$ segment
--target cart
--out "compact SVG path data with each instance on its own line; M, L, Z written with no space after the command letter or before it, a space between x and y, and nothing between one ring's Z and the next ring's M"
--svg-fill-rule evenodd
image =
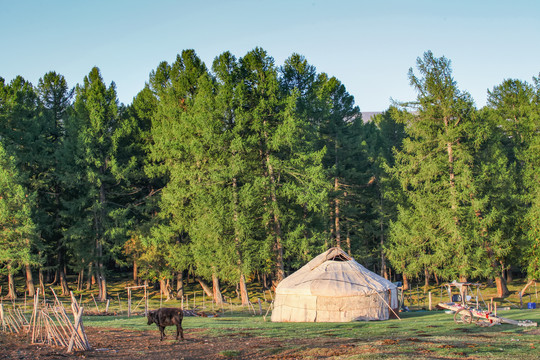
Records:
M531 326L536 327L538 323L527 320L518 321L497 316L496 305L494 309L492 304L486 304L480 292L481 284L465 282L453 282L442 285L447 288L450 302L442 302L438 304L438 308L449 310L454 312L454 321L459 324L469 324L474 323L480 326L491 326L504 323L520 326L529 327ZM481 300L486 308L480 308L479 303ZM476 296L467 295L476 292Z

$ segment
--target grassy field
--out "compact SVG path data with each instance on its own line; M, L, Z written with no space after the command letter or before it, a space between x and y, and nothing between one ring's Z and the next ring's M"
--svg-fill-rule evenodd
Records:
M256 284L249 285L249 292L253 307L249 309L241 306L234 287L225 285L222 289L228 303L219 307L212 303L211 298L204 296L198 283L190 283L185 289L184 308L195 308L210 314L218 313L219 317L186 317L183 324L187 337L201 342L212 341L218 344L223 338L233 342L237 339L252 339L264 348L264 356L307 358L324 358L331 357L357 359L370 358L429 358L451 359L455 358L494 359L519 358L523 360L540 358L540 329L519 327L506 324L486 328L473 325L459 325L453 322L453 316L442 311L426 311L429 296L419 286L405 292L405 305L414 311L399 313L402 319L376 322L326 323L273 323L263 316L271 306L272 295ZM144 311L143 291L133 292L132 309L137 315L127 318L127 286L132 285L130 281L119 278L109 283L109 314L116 315L84 316L85 327L95 328L106 333L110 329L133 331L156 331L155 326L147 327L145 318L139 315ZM504 299L494 298L500 309L508 306L511 310L499 311L499 315L517 320L530 320L540 323L540 310L518 310L519 300L517 293L524 285L524 281L514 281L510 286L511 295ZM73 293L85 308L85 314L104 313L105 303L94 302L92 294L97 295L96 288ZM162 306L182 306L182 301L176 299L167 301L160 296L159 291L150 290L149 308L153 309ZM441 300L447 301L447 294L433 285L430 289L434 306ZM223 358L241 357L242 351L232 348L220 353ZM484 287L481 292L487 302L497 293L495 287ZM525 307L528 301L537 301L534 286L528 291L532 296L524 298ZM355 350L332 353L328 349L345 346ZM69 298L60 296L60 300L69 308ZM52 302L52 292L46 288L46 298ZM24 298L20 298L16 305L23 306ZM31 309L31 301L27 298L27 310ZM259 309L258 299L261 299L262 315ZM9 306L11 302L4 301L4 306ZM151 340L156 336L152 332ZM59 294L59 287L54 289Z
M191 317L184 318L184 328L187 336L195 330L198 335L212 338L228 336L248 336L254 338L265 338L269 337L280 340L283 345L275 349L276 352L292 349L305 353L308 349L301 349L307 346L295 344L295 339L311 339L310 344L316 349L317 343L329 338L342 338L352 345L363 347L369 350L362 354L357 354L349 358L378 358L385 357L400 358L417 357L421 354L428 358L461 358L465 357L503 359L513 358L528 359L538 359L540 352L540 333L538 328L526 328L504 324L486 328L473 325L459 325L454 323L453 316L442 311L417 311L401 313L402 320L367 322L335 323L275 323L264 321L263 317L244 314L211 318ZM143 317L135 317L89 316L84 319L85 326L139 330L149 330ZM532 320L540 323L540 310L511 310L500 312L500 315L517 320ZM229 357L235 357L232 352Z

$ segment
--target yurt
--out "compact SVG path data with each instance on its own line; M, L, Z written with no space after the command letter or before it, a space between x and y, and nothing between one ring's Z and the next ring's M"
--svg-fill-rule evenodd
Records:
M275 322L346 322L356 320L386 320L397 312L398 305L397 288L393 283L368 270L339 248L332 248L313 259L297 271L284 279L277 287L271 319Z

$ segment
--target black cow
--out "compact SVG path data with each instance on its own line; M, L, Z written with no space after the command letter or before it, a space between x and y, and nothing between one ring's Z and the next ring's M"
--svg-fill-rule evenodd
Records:
M148 325L155 323L158 327L160 331L161 335L160 341L162 341L165 336L164 331L166 326L176 325L177 331L176 336L176 340L178 340L179 333L184 341L183 329L181 325L182 324L183 314L182 310L177 308L161 308L157 310L152 310L147 312Z

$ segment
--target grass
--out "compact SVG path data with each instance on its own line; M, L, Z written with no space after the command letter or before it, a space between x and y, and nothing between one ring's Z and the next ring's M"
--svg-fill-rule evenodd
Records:
M353 358L406 358L422 356L428 357L461 358L469 356L483 358L505 359L518 357L522 360L538 358L540 340L538 328L526 328L505 324L486 328L473 325L459 325L454 323L452 315L439 311L421 311L417 312L400 313L402 320L340 323L274 323L263 320L261 316L240 315L212 318L186 317L183 324L187 334L193 329L198 329L197 336L219 337L228 336L251 337L270 337L282 341L284 347L295 348L295 339L311 339L315 344L326 339L346 339L351 345L366 347L366 352ZM84 326L110 327L137 330L150 330L143 317L88 316L84 318ZM510 310L500 312L500 316L518 320L528 319L540 323L540 310ZM237 353L222 354L226 357L236 357ZM280 349L266 349L277 353Z
M241 352L236 350L224 350L226 351L221 351L220 354L222 356L229 358L237 357L241 355Z
M189 283L185 288L185 293L189 298L189 305L184 301L184 307L194 308L194 297L198 309L210 313L220 310L220 316L211 318L195 317L186 317L183 324L187 334L195 328L200 336L218 337L227 336L276 338L283 342L280 348L270 347L264 350L266 355L278 354L286 349L302 352L302 356L317 358L317 352L321 351L318 344L331 339L344 339L346 343L362 349L362 354L352 355L351 359L392 358L400 359L421 358L490 358L497 359L518 358L522 360L537 359L540 347L540 333L538 328L524 328L506 324L486 328L473 325L458 325L453 322L453 316L440 311L421 311L427 307L427 295L421 287L414 287L405 293L405 305L417 311L400 313L402 320L373 322L329 323L273 323L259 315L257 299L270 300L269 292L263 292L259 284L249 284L249 293L257 314L240 305L234 286L223 286L222 291L228 302L221 310L212 303L211 298L205 297L198 283ZM110 278L108 290L111 297L109 312L118 316L84 316L84 326L138 330L150 330L142 316L127 317L127 286L133 284L124 278ZM513 309L499 312L500 316L518 320L531 320L540 323L540 310L515 310L519 305L518 291L526 284L523 280L514 280L509 286L510 296L504 299L496 298L496 287L486 287L480 291L486 302L493 297L499 308L509 306ZM81 299L86 312L104 311L106 304L97 302L97 309L91 294L97 295L95 287L91 291L74 292L76 299ZM155 308L161 306L181 306L181 301L175 299L166 302L160 298L159 291L151 290L148 307ZM447 295L436 286L427 289L432 292L433 304L447 300ZM143 291L133 291L132 310L142 297ZM221 354L225 359L240 356L234 351ZM307 339L313 346L298 345L298 339ZM528 292L532 294L531 301L536 302L535 287L530 287ZM262 301L264 315L270 306L270 301ZM59 297L69 308L69 297ZM24 279L19 279L18 289L23 289ZM139 313L144 310L143 302L135 312ZM47 287L47 299L52 299L52 294ZM31 309L31 300L27 298L27 309ZM525 306L529 299L528 295L523 300ZM60 294L60 288L54 287L56 293ZM23 298L17 302L20 307L23 303ZM5 300L4 306L10 304Z

